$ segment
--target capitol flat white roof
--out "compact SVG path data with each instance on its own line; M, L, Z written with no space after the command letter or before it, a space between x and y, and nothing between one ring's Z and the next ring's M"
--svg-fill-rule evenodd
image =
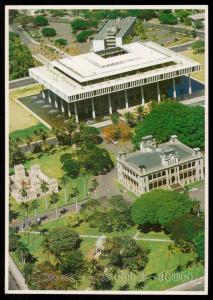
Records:
M151 47L150 46L149 42L143 44L135 42L137 43L128 44L121 47L128 53L112 57L106 58L102 57L96 53L93 52L81 55L75 56L71 58L65 58L58 61L54 61L51 65L56 67L75 79L80 82L84 82L117 74L122 73L141 68L143 68L171 61L173 60L169 55Z
M180 70L184 68L196 66L200 64L168 49L152 42L146 42L144 43L134 43L122 46L123 49L127 51L127 53L109 58L104 58L93 52L51 62L49 65L32 68L29 71L30 76L48 88L53 88L56 93L60 92L63 95L71 96L77 94L75 93L87 92L104 87L109 87L113 84L118 84L127 82L131 79L144 78L172 71ZM167 62L175 62L176 64L162 68L146 71L139 74L127 75L123 73L127 72L161 64ZM80 83L103 78L102 82L91 84L84 86ZM104 80L105 77L116 75L121 74L119 78L108 80Z

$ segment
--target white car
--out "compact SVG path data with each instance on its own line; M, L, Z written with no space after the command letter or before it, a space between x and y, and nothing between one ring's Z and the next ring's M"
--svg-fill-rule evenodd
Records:
M199 189L195 188L193 188L189 189L190 192L197 191Z

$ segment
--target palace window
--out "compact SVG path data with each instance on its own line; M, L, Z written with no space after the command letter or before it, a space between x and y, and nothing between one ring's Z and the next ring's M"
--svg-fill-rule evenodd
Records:
M166 185L166 179L163 179L163 185Z
M179 166L179 170L182 170L182 166Z
M153 184L151 184L153 183L149 184L149 188L150 190L153 189Z
M171 171L171 173L174 173L174 168L172 168Z
M157 185L157 182L154 182L154 186L156 189Z
M155 179L156 178L156 174L153 174L153 179Z
M190 168L191 167L191 163L188 163L188 167Z
M192 162L192 166L195 166L195 162Z
M166 171L162 171L162 176L165 176L166 175Z
M159 177L161 177L161 173L160 172L156 175Z
M196 170L193 170L192 173L194 176L196 174Z
M183 174L180 174L180 179L183 179Z
M158 186L162 186L162 181L160 181L162 180L158 181Z
M187 172L184 173L184 178L187 178Z
M152 175L149 175L148 178L150 180L152 180Z
M183 169L186 169L187 167L187 165L185 163L183 166Z

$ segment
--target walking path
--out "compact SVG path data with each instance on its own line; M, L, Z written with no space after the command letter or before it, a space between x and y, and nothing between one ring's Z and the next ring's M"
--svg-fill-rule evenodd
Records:
M168 291L195 291L197 290L204 291L205 281L204 282L205 276L198 278L194 280L190 281L184 283L169 289L166 290Z
M28 290L28 286L26 285L25 280L22 274L19 269L10 255L9 256L9 269L14 278L21 290Z

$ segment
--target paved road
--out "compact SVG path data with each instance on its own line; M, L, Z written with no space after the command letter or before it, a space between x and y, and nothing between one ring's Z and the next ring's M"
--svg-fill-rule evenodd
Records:
M37 81L30 77L23 77L25 78L21 78L17 80L10 81L9 84L9 89L14 89L24 86L33 84L37 83Z
M198 189L198 190L191 192L190 191L190 195L191 197L196 199L200 201L201 203L201 209L204 210L205 208L205 182L203 182L201 186Z
M180 52L185 51L189 49L191 49L191 47L194 41L193 41L191 42L190 42L186 44L174 46L169 48L171 50L176 52Z
M56 219L56 214L55 209L51 209L43 214L40 214L36 217L42 217L46 215L48 217L42 222L45 222ZM60 214L60 212L63 208L67 209L66 215L67 214L72 211L76 211L76 203L68 205L58 208L58 211L59 217L65 214ZM14 220L13 222L13 226L19 226L23 225L23 221L22 219L20 220ZM35 222L35 218L34 216L30 216L29 218L29 222L33 223ZM77 204L79 210L82 204L86 202L88 200L84 200Z
M25 31L21 29L21 31L17 25L13 24L14 25L10 25L10 28L11 30L19 35L22 42L27 45L30 46L37 44L36 42L31 39L29 35L25 33Z
M205 284L204 279L204 277L200 277L200 278L190 281L186 282L182 284L169 289L166 290L168 291L204 291Z

